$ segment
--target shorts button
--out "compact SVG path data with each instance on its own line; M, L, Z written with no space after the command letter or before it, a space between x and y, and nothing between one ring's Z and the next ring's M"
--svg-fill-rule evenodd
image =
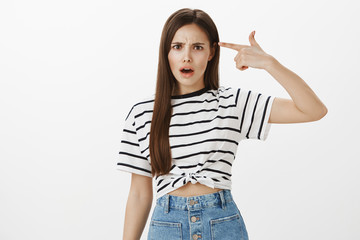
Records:
M196 222L197 218L194 216L192 216L191 219L192 222Z
M195 240L199 239L198 238L198 235L196 234L195 234L191 237Z

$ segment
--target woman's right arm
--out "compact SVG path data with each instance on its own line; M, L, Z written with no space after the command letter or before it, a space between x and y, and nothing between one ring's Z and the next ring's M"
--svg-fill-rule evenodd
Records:
M140 239L148 218L149 213L151 209L153 197L152 184L152 178L132 173L131 185L127 202L126 208L124 225L123 240L138 240Z

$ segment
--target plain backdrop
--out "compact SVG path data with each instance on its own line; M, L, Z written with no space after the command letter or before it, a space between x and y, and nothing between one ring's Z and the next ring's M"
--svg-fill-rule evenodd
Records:
M29 1L12 0L0 2L0 240L63 240L111 240L122 239L125 210L132 174L116 170L121 132L126 115L133 104L144 97L154 93L157 67L159 41L163 25L170 14L183 7L198 8L207 12L217 25L221 41L250 45L248 39L251 31L256 30L255 38L265 52L275 57L279 62L302 77L328 108L328 113L321 121L292 124L273 124L267 141L249 140L240 143L233 167L233 196L243 216L251 240L320 240L360 240L359 113L359 65L360 19L357 1L310 1L264 0L258 1L129 1L97 0ZM283 98L290 98L285 89L264 70L250 68L245 71L236 70L234 61L235 51L222 48L220 60L220 85L228 87L242 87ZM146 240L150 216L141 238Z

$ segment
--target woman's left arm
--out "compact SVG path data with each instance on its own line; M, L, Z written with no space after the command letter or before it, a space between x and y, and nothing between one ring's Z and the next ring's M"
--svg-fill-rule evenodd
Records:
M220 46L229 48L239 51L234 60L236 63L236 67L242 71L250 67L266 70L275 79L282 85L291 97L290 99L275 97L272 107L269 119L269 123L294 123L315 121L319 120L327 114L327 108L302 78L281 64L272 56L264 52L254 38L255 30L250 34L249 39L251 46L228 43L219 43Z
M278 62L275 58L271 57L265 70L275 78L285 89L291 97L293 99L288 99L276 97L274 100L269 119L269 123L292 123L316 121L319 120L327 114L327 108L308 85L307 85L305 81L296 74Z

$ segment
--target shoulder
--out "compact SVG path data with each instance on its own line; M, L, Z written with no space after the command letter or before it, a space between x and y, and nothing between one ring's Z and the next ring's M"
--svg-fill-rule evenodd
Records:
M128 103L130 107L127 114L126 119L130 118L129 117L133 118L137 115L142 113L145 111L152 111L155 97L155 94L153 94L143 97L139 97L134 101L132 103Z
M213 94L214 95L218 97L216 98L227 98L225 99L231 98L235 98L237 93L238 93L239 88L230 87L226 86L220 86L218 89L210 90Z

